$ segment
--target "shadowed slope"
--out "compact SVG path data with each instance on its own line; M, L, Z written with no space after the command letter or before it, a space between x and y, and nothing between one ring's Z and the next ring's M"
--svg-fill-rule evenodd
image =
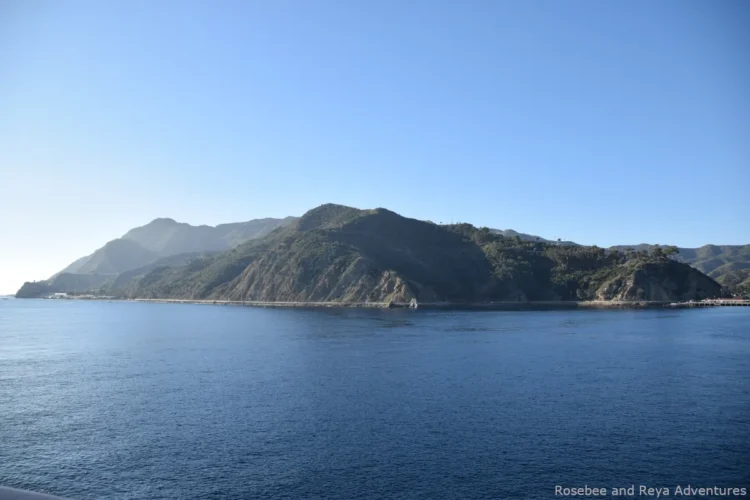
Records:
M721 292L720 286L700 272L656 254L615 252L593 247L555 245L503 237L486 228L478 229L470 225L441 226L404 217L385 209L363 210L329 204L309 211L296 222L218 256L185 266L158 268L144 277L135 293L138 297L301 302L364 302L407 301L412 298L424 301L479 302L497 300L672 300L718 296Z

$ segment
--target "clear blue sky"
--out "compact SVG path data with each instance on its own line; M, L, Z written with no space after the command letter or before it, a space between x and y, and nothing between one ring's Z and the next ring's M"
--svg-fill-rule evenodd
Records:
M161 215L196 224L212 224L270 216L296 215L328 201L366 208L383 206L408 216L442 222L453 220L603 246L647 242L690 246L750 243L750 2L742 0L579 1L278 1L80 1L4 0L0 8L0 293L14 292L24 280L42 279L128 230Z

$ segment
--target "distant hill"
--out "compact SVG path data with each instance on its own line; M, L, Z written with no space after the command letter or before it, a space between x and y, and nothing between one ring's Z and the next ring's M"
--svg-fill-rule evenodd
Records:
M225 251L254 238L259 238L277 228L294 222L296 218L288 217L283 219L267 218L215 226L194 226L167 218L158 218L148 224L130 230L123 237L111 241L88 256L81 257L47 280L36 282L27 282L17 294L21 297L42 296L58 292L69 292L76 293L99 290L106 288L116 290L123 283L128 283L159 266L184 264L193 259Z
M266 218L237 223L223 224L215 227L209 226L194 226L167 218L158 218L146 225L131 229L123 237L111 241L92 254L78 259L59 273L92 274L116 274L144 266L162 257L182 254L225 251L254 238L260 237L278 227L292 222L296 218L288 217L284 219Z
M76 274L104 274L115 275L132 268L141 266L158 258L158 254L145 248L136 242L126 239L118 239L109 242L103 247L96 251L84 262L79 266Z
M628 254L596 248L510 238L487 229L479 229L467 224L444 226L407 218L385 209L363 210L329 204L311 210L294 223L220 254L181 266L157 268L142 277L130 293L132 297L282 301L319 301L364 302L407 301L413 298L423 301L477 302L499 300L683 300L719 296L722 289L715 281L689 266L646 252Z
M87 255L78 259L69 265L58 273L56 274L67 273L78 273L81 268L86 264L91 257L91 255Z
M222 224L215 227L203 225L197 226L177 222L172 219L164 218L157 219L146 225L128 231L122 238L139 243L142 247L154 252L162 257L187 253L202 252L212 252L228 250L251 239L263 236L277 227L287 224L296 218L290 217L283 219L266 218L237 223Z
M233 248L250 240L264 236L279 227L287 225L297 220L299 217L287 217L283 219L277 219L271 218L257 219L246 222L223 224L216 226L216 230L220 237L226 244L228 248Z
M734 293L750 299L750 269L746 268L738 270L724 273L717 281Z
M132 229L123 236L120 240L133 242L154 253L155 258L185 253L208 251L221 251L229 248L226 242L222 240L221 235L217 232L215 227L205 225L195 226L185 223L179 223L169 218L158 218L146 225Z

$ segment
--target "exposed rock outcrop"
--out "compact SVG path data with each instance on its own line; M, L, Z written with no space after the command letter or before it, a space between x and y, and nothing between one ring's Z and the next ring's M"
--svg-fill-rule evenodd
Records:
M622 301L635 300L668 301L701 300L707 298L717 298L722 296L722 287L717 282L700 272L686 265L673 261L664 261L643 264L627 275L618 277L603 284L597 291L596 300L618 300Z

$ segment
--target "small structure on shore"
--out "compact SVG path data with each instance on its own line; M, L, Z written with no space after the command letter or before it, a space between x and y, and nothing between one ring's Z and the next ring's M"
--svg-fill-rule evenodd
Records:
M415 297L410 300L409 307L411 309L417 309L418 307L418 303Z

